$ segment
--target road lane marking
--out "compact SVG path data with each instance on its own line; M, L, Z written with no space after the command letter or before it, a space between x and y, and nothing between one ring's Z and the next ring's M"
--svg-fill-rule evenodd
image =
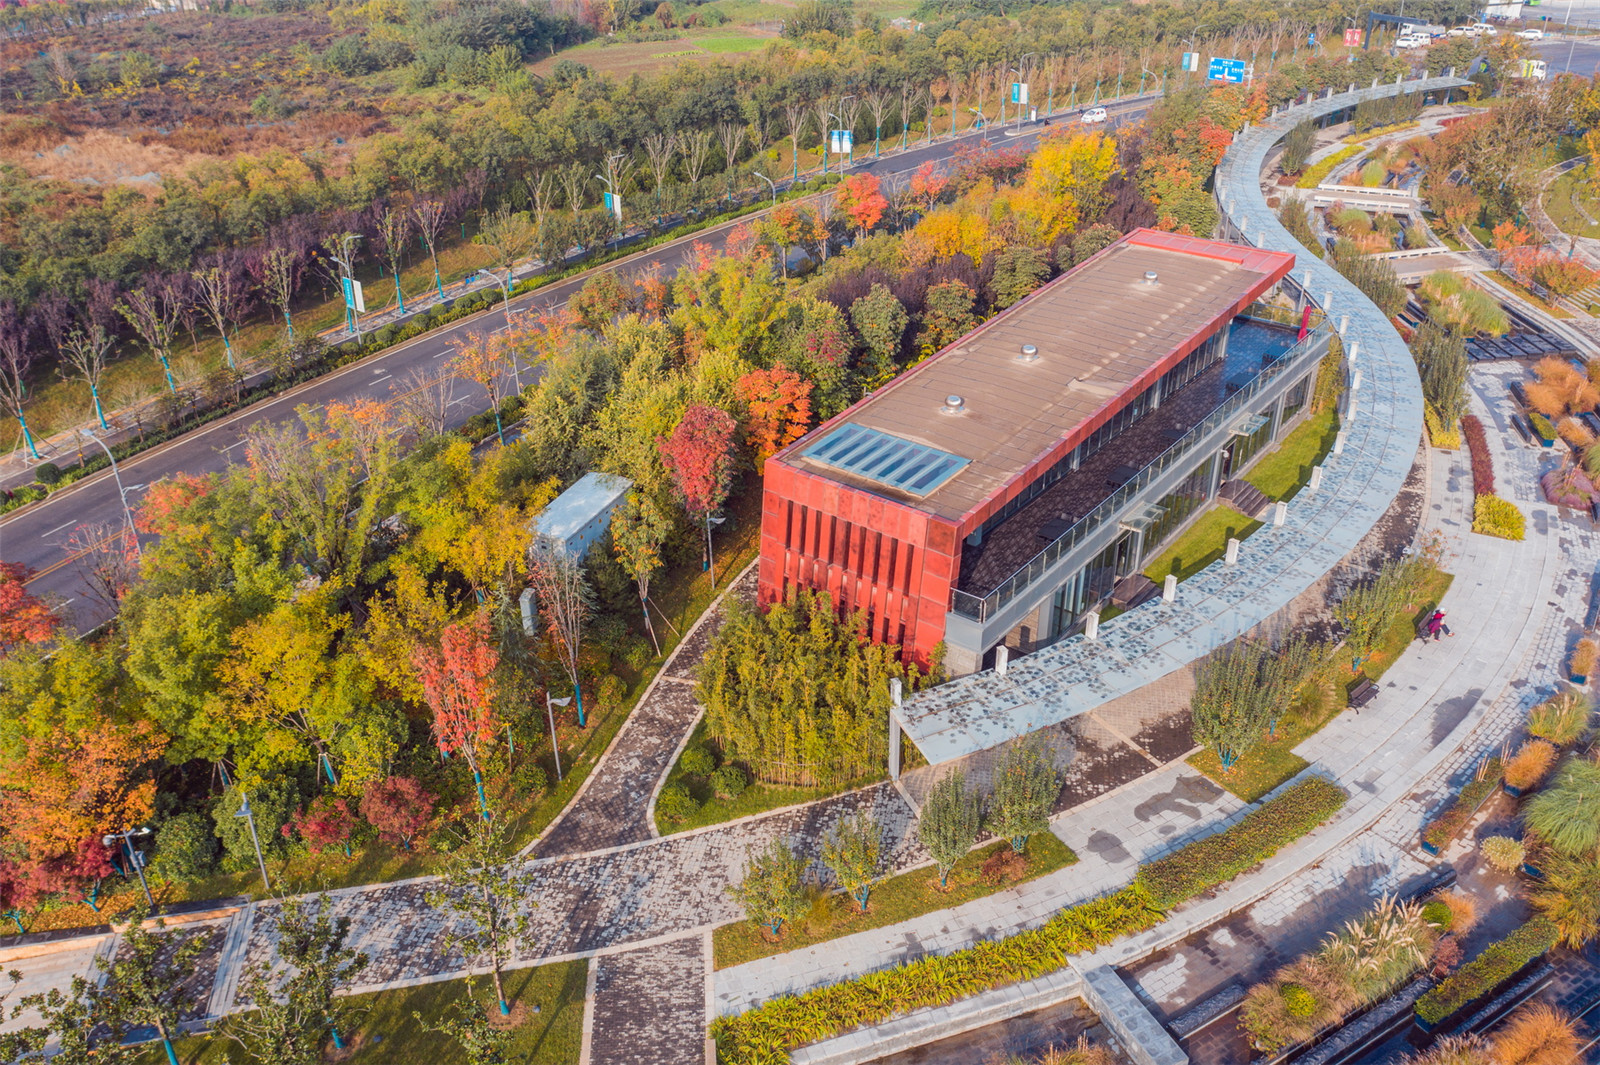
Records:
M67 522L60 526L41 534L41 539L52 535L70 526L78 523L78 519L74 518L73 520Z

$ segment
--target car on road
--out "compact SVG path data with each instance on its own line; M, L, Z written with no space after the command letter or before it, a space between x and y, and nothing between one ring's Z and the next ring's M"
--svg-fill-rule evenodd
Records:
M1420 36L1412 35L1408 35L1397 38L1394 44L1395 48L1400 49L1412 49L1423 47L1428 43L1428 39Z
M1451 27L1447 32L1447 36L1454 38L1462 37L1470 35L1471 31L1469 27L1463 26Z
M1498 35L1498 30L1493 26L1487 23L1480 22L1467 27L1470 35L1474 37L1494 37Z
M1085 124L1096 124L1108 121L1109 116L1106 108L1097 106L1089 109L1084 112L1081 117L1081 121Z
M1522 30L1516 31L1515 36L1525 40L1538 40L1544 38L1544 31L1534 28L1528 28Z

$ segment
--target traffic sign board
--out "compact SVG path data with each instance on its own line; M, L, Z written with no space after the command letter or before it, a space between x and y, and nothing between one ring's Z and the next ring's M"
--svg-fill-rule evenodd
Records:
M1243 60L1220 57L1212 57L1209 62L1207 79L1236 84L1243 84L1245 80L1247 63Z

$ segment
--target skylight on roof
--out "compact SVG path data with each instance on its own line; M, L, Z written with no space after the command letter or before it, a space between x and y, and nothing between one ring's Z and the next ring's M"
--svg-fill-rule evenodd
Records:
M966 465L969 459L860 425L847 423L804 451L804 456L842 471L876 481L896 490L923 497L933 491Z

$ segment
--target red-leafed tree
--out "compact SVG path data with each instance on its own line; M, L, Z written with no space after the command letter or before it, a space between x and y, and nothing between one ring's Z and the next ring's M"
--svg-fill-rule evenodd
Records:
M179 473L150 485L136 514L135 525L141 533L167 535L187 507L197 499L207 494L213 486L211 478Z
M931 160L919 166L912 176L909 187L911 202L925 215L942 197L949 183L948 175L937 168Z
M94 911L99 912L98 892L103 879L114 871L110 852L100 839L90 838L81 841L75 850L40 861L25 870L27 878L21 901L28 907L51 896L63 895L80 899Z
M326 796L320 796L303 809L296 811L281 829L282 834L287 840L297 834L304 840L312 854L319 854L330 846L342 846L346 857L351 857L350 841L355 824L355 816L345 799Z
M698 520L718 509L724 501L731 484L732 468L731 446L736 425L734 418L723 410L706 404L694 404L687 409L669 438L657 437L657 446L681 500L691 517Z
M431 821L437 797L414 778L396 776L376 781L367 787L359 803L360 815L378 831L380 840L411 850L413 838Z
M43 643L52 638L60 624L60 619L44 602L27 589L26 582L32 578L34 570L22 564L0 562L0 654L22 643Z
M413 649L413 664L434 717L433 726L437 742L442 752L462 756L472 770L485 820L489 815L482 781L480 748L494 737L495 672L499 661L487 611L480 610L471 619L445 626L439 651L423 645Z
M812 413L811 405L812 383L780 363L771 370L754 370L736 382L736 394L745 407L745 438L754 455L757 472L763 472L765 461L779 449L803 435L808 427Z
M869 172L848 176L837 186L835 198L839 207L863 235L879 223L888 207L888 202L882 193L879 179Z

